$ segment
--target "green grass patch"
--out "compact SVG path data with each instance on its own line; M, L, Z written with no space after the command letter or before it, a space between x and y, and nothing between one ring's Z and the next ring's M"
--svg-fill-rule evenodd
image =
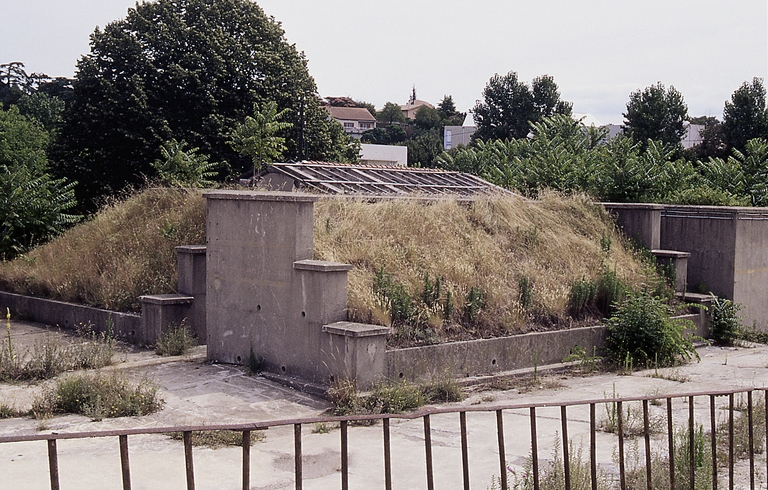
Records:
M94 420L118 417L148 415L161 409L164 402L158 391L158 385L147 378L135 383L131 382L124 373L82 373L68 376L58 380L44 389L33 402L32 413L37 418L46 418L56 414L70 413L85 415Z
M189 329L184 320L179 324L175 325L171 325L168 329L157 342L155 346L155 351L158 355L165 356L176 356L185 354L193 347L198 344L196 339Z
M225 447L243 447L243 435L242 431L225 430L212 430L210 431L191 431L191 442L193 446L206 447L213 449ZM266 440L266 436L263 431L251 431L250 442L251 446L257 442L262 442ZM183 432L173 432L168 434L171 439L176 440L183 440Z

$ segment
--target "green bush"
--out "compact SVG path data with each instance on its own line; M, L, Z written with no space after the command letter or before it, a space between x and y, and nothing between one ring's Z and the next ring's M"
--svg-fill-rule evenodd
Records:
M670 320L668 308L661 300L644 293L632 293L621 302L614 313L607 321L608 333L606 348L608 362L616 366L627 364L647 367L654 365L661 367L677 365L698 357L693 345L691 337L684 334L684 329L693 327L690 321Z
M52 385L43 390L33 402L32 411L36 418L45 418L58 413L70 413L86 415L94 420L125 416L146 415L160 410L164 402L158 393L158 387L152 380L144 379L136 384L129 381L125 374L114 373L108 374L97 373L72 375L58 380Z
M155 351L158 355L165 356L176 356L185 354L196 345L196 340L194 336L189 330L184 320L179 325L171 325L168 329L157 342L155 346Z
M711 337L718 345L731 345L740 335L742 327L738 311L744 307L742 305L723 298L713 297L712 305L710 306L711 320Z
M372 413L398 413L417 408L425 404L425 398L420 388L416 385L403 380L402 382L396 383L379 382L372 389L370 394L365 400L365 407Z

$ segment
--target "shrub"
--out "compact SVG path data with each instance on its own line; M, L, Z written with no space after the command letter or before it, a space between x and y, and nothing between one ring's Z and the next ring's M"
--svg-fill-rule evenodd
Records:
M713 297L712 303L710 307L711 317L711 337L718 345L731 345L740 335L742 327L738 312L743 306L724 298Z
M198 446L207 447L213 449L230 446L239 447L243 447L243 435L242 431L226 430L212 430L208 431L191 431L191 442L193 446ZM251 431L250 442L251 447L256 442L264 441L266 437L263 431ZM173 432L168 434L171 439L176 440L183 440L183 432Z
M661 300L644 293L634 293L627 296L608 320L608 335L606 343L607 358L612 365L631 364L637 366L668 366L677 365L698 357L693 345L691 337L684 334L684 330L693 326L689 321L678 321L670 319L667 307Z
M190 349L196 345L196 340L194 336L189 330L184 319L179 325L170 325L168 329L157 342L155 346L155 351L158 355L165 356L176 356L186 354Z
M158 393L158 386L152 381L146 378L137 383L131 383L125 374L116 373L106 374L98 373L72 375L56 381L52 386L47 386L33 402L32 411L36 418L44 418L59 413L70 413L86 415L94 420L125 416L146 415L160 410L164 402Z
M368 410L373 413L398 413L417 408L425 404L425 398L420 388L416 385L403 380L402 382L394 383L380 382L373 386L370 394L365 400L365 405Z
M42 340L38 340L31 348L19 352L10 336L0 343L0 381L12 381L51 379L62 372L80 369L97 369L111 364L115 352L114 339L105 333L97 334L92 332L71 343L64 339L59 338L47 333Z

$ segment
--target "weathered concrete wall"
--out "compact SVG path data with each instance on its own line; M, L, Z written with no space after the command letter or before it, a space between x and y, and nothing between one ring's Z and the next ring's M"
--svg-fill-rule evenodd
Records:
M313 253L313 204L317 198L309 195L279 192L217 191L207 193L207 341L209 358L228 363L247 363L251 352L262 359L268 370L287 376L297 377L317 383L328 383L332 376L343 376L345 372L365 372L365 376L376 378L382 374L375 366L378 358L346 354L351 343L338 337L337 329L324 330L324 326L347 320L347 273L351 265L311 260ZM340 334L354 339L360 336ZM378 332L382 340L387 333Z
M142 295L140 298L142 309L141 321L142 327L134 340L135 344L154 345L170 328L181 326L182 322L186 323L190 317L195 297L177 294Z
M79 324L91 325L94 330L99 332L104 331L109 327L115 335L130 342L134 342L136 338L141 336L141 319L139 315L115 312L86 306L47 299L27 296L4 292L0 292L0 306L4 315L6 308L10 308L12 317L25 319L67 329L75 329Z
M206 247L201 245L176 246L178 271L177 291L182 294L194 297L186 319L186 324L201 342L205 342L206 338L206 276Z
M386 376L391 379L406 379L412 381L427 380L448 375L459 377L491 374L523 368L562 362L570 353L571 348L577 345L583 347L590 355L595 347L603 346L606 336L606 329L602 326L596 326L548 332L534 333L498 338L441 344L387 351L386 360Z
M603 205L610 214L614 216L618 225L626 235L639 241L642 245L651 250L662 248L660 239L661 233L661 212L664 206L657 204L629 203L603 203Z
M740 313L743 317L744 323L749 326L754 325L758 328L765 330L768 326L768 209L764 208L756 209L742 208L737 215L735 249L733 298L746 306Z
M739 208L700 206L667 206L662 213L661 240L661 247L665 249L691 252L688 262L688 288L695 291L700 290L733 300L734 296L734 272L736 248L736 228Z

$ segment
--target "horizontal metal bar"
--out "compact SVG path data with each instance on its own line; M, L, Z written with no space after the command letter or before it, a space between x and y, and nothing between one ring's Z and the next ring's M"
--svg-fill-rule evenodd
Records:
M498 410L518 410L534 408L554 408L578 406L587 406L594 403L622 403L671 398L686 398L692 396L730 396L751 391L768 391L768 386L757 388L743 388L728 390L707 391L649 395L634 397L607 398L561 402L554 402L495 404L462 407L458 409L454 407L445 408L427 407L412 412L396 414L376 414L349 416L326 416L262 421L249 423L188 426L174 426L81 432L16 435L0 436L0 443L106 437L114 437L124 435L162 434L177 432L219 431L224 430L241 431L248 430L252 431L265 430L269 428L299 424L330 423L345 421L372 421L388 419L415 420L427 415L452 414L460 412L494 412Z

